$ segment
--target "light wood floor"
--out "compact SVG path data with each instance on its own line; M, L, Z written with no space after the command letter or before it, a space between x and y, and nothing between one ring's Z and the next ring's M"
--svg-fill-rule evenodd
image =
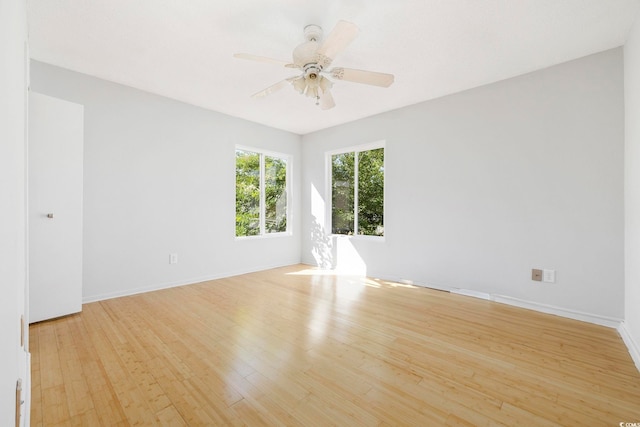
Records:
M84 305L83 313L30 326L33 380L31 421L33 426L84 425L90 426L141 425L220 425L381 426L398 425L617 426L622 422L640 422L640 376L616 330L463 296L382 281L322 275L301 265Z

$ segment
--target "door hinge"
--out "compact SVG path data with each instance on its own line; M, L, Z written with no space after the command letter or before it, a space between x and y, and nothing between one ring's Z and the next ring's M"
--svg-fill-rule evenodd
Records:
M15 421L15 425L16 427L20 427L21 423L21 409L22 405L24 402L22 399L22 379L18 379L17 381L16 390L16 404Z

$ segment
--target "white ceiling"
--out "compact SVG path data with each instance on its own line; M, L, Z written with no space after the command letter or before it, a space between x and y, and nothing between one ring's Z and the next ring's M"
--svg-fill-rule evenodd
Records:
M639 0L229 0L28 0L31 58L298 134L307 133L514 76L622 45L640 6ZM395 73L395 83L387 89L340 81L336 82L332 91L337 107L323 112L312 101L288 87L263 99L251 99L250 95L296 73L291 69L233 58L233 53L244 52L290 61L293 48L303 41L303 27L309 24L322 25L326 35L341 18L359 25L360 35L331 65Z

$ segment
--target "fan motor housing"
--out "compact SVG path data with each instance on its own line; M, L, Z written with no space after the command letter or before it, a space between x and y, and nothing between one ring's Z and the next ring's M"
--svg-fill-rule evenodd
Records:
M313 25L307 25L304 29L304 37L306 41L295 48L292 55L294 64L300 68L304 68L309 64L316 63L316 52L320 46L320 43L323 33L321 26L311 24Z
M292 55L294 64L299 67L303 67L308 64L315 62L315 56L316 52L320 46L318 42L314 41L308 41L297 46L294 50Z
M314 63L309 63L304 65L303 69L305 78L312 79L310 80L315 80L319 78L321 73L322 69L318 64Z

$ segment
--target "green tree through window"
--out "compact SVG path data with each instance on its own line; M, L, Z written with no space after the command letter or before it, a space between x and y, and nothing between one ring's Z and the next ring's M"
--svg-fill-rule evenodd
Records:
M384 213L384 148L375 149L373 150L358 152L358 234L365 235L381 236L384 235L383 217Z
M340 153L331 156L332 230L333 234L384 236L384 147L375 149Z
M332 156L332 234L345 234L350 235L354 234L354 229L355 209L354 211L355 201L354 192L355 186L354 161L355 157L353 152L349 153L343 153Z
M260 154L240 150L236 150L236 236L251 236L260 234Z
M266 155L262 153L236 149L236 236L255 236L270 233L287 232L287 159Z
M265 225L267 233L284 232L287 230L287 205L286 182L286 160L274 157L265 156Z

